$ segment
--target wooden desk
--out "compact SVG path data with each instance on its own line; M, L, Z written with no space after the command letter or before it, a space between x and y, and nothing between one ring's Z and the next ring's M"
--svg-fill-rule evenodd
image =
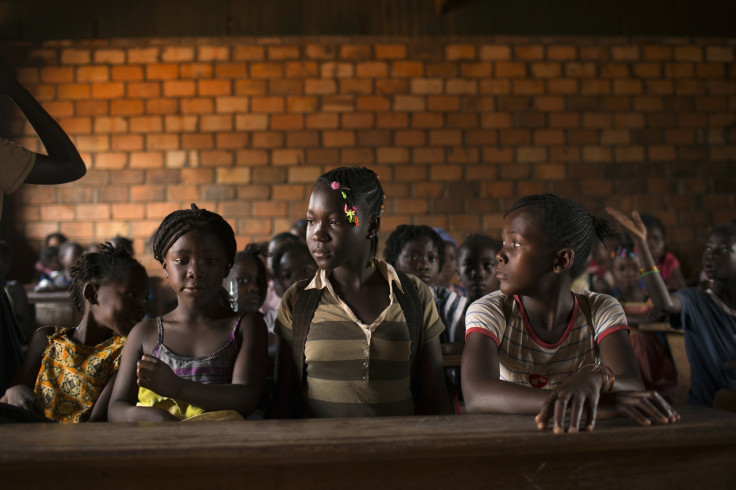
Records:
M640 427L625 419L602 420L594 432L560 435L537 431L531 416L469 415L437 417L142 424L18 425L0 427L0 478L3 488L160 488L195 489L216 488L301 489L454 488L596 488L665 488L732 488L736 479L736 414L684 406L681 423L668 426Z

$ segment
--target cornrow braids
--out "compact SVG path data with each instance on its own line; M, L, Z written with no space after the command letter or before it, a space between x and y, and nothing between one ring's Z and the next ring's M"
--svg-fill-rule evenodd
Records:
M360 220L370 220L375 217L379 217L383 214L384 201L386 197L377 174L366 167L341 167L329 171L318 178L314 187L322 186L335 192L343 192L345 197L346 214L350 222L349 212L354 211L354 225L358 226ZM378 241L377 232L371 238L371 265L377 253ZM335 188L334 182L340 187Z
M570 271L573 278L579 276L585 268L586 261L591 251L594 238L598 239L605 244L607 239L617 235L610 226L607 221L587 211L584 206L569 199L563 198L553 194L537 194L523 197L516 201L506 213L504 218L513 212L522 208L533 208L538 214L538 222L540 230L547 240L546 245L554 250L568 248L574 251L574 260Z
M72 281L69 287L70 298L75 308L79 311L83 311L84 302L83 291L85 283L92 282L100 285L119 280L125 272L139 271L147 276L146 270L124 247L116 246L108 242L98 245L98 251L82 254L70 269L70 274Z
M384 250L384 259L390 264L395 266L402 251L407 242L424 237L429 238L433 243L437 251L439 262L439 268L441 270L446 260L444 246L444 242L438 233L430 227L426 225L411 225L405 224L399 226L391 233L387 239Z
M233 229L223 217L216 213L201 209L192 202L191 209L177 210L166 216L152 238L152 247L154 258L162 264L167 252L178 239L185 234L192 231L204 231L212 233L218 237L224 245L229 268L233 263L237 246Z
M485 247L493 250L497 252L500 252L503 246L502 242L489 236L481 234L469 234L458 248L458 257L462 250L469 249L475 247Z

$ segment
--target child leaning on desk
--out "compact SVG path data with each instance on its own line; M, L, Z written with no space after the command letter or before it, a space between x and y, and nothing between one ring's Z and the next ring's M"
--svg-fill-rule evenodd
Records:
M594 239L605 240L612 232L606 222L587 212L582 205L553 194L527 196L515 202L505 216L503 226L503 248L497 255L500 290L482 298L471 305L466 315L466 343L462 361L462 387L468 412L535 414L538 427L544 430L550 419L555 433L593 430L598 415L627 416L644 425L676 422L680 417L657 392L643 390L636 359L627 338L626 318L619 303L612 297L587 291L577 295L571 291L572 279L583 271Z
M648 244L646 227L638 212L633 211L630 217L616 210L606 209L633 237L640 256L641 275L656 307L670 314L670 321L675 328L683 328L685 332L685 345L691 368L691 385L688 395L688 404L704 405L736 411L736 371L726 365L736 359L736 228L733 224L718 226L712 229L706 240L703 253L703 270L712 283L708 289L687 288L671 294L656 265Z

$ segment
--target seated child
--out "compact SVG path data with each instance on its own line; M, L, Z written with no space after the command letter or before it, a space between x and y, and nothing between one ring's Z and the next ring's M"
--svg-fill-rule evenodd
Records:
M458 257L458 276L463 287L467 294L468 301L467 305L494 291L498 290L499 282L496 276L496 268L498 264L496 256L502 247L501 242L480 234L470 234L460 246Z
M448 234L443 228L437 227L432 229L438 233L444 244L445 261L434 283L439 286L450 290L462 296L467 296L461 284L458 283L457 273L458 263L458 245L454 238Z
M439 315L446 329L440 336L440 340L444 354L460 354L462 350L462 343L459 339L462 334L462 327L467 298L435 284L437 275L444 265L445 259L445 250L444 243L438 234L431 228L425 225L399 225L388 237L385 245L384 254L386 261L400 271L414 275L427 284L432 292Z
M290 288L296 282L313 277L318 268L306 244L302 242L288 241L276 249L271 258L273 270L274 280L277 290L284 292ZM271 309L266 316L266 322L269 327L269 331L272 333L277 311Z
M193 204L191 209L175 211L165 218L154 235L152 246L154 256L162 265L164 275L176 293L178 302L174 310L156 318L145 319L131 331L123 351L120 371L110 400L109 415L110 421L175 421L185 419L208 419L207 412L218 412L216 419L241 419L251 414L260 401L267 370L267 331L261 315L249 313L236 314L232 308L229 295L222 284L234 262L236 243L232 228L220 215L198 208Z
M235 285L230 285L231 294L235 293L235 311L257 315L266 297L267 287L267 273L265 265L260 257L265 254L265 247L259 243L249 243L244 250L236 253L231 272L229 276L235 281Z
M468 412L534 414L538 429L547 428L550 418L555 433L592 430L599 415L631 417L642 425L674 422L680 417L658 393L643 390L636 359L628 341L626 319L621 307L615 298L587 291L576 296L571 290L572 280L584 270L594 239L604 240L613 233L605 222L586 211L583 206L555 195L545 194L524 197L515 202L505 215L503 225L503 248L497 255L500 290L478 300L469 307L466 318L466 341L462 363L462 388Z
M654 305L669 314L672 327L684 329L686 350L691 369L691 385L688 395L688 404L712 406L736 411L736 405L723 406L717 403L720 392L729 393L736 389L736 370L725 369L725 364L736 359L736 301L733 294L736 289L736 226L724 225L713 228L706 239L703 255L703 268L713 285L708 289L686 288L674 293L670 293L659 271L648 245L646 226L638 213L634 210L630 217L609 207L608 211L631 234L639 251L641 274Z
M611 294L621 303L630 329L629 340L638 359L643 383L646 389L656 390L671 403L676 403L677 373L665 340L661 339L657 333L638 330L638 325L655 321L658 316L646 291L641 284L639 260L634 252L634 243L624 243L617 248L611 261L610 268L614 282L614 286Z
M647 243L654 259L659 272L667 286L668 290L675 291L685 288L686 284L681 269L679 261L674 254L666 250L666 245L665 241L667 237L666 231L664 225L657 217L647 214L641 214L640 217L647 229Z
M123 249L102 244L99 252L82 255L71 269L72 282L70 292L73 304L79 310L84 310L83 319L77 327L67 329L47 327L39 328L33 335L21 370L16 377L14 386L10 386L0 401L23 408L51 421L66 422L105 421L107 414L107 404L118 368L125 337L133 326L144 317L148 285L148 279L145 269Z

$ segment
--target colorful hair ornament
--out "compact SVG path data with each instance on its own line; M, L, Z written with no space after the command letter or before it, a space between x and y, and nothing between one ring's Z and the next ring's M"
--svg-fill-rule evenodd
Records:
M340 190L341 195L345 202L344 211L346 215L348 222L354 224L357 228L358 224L357 208L355 206L349 207L348 204L348 197L345 191L351 190L347 187L342 185L337 181L333 181L330 185L331 189L336 190Z

